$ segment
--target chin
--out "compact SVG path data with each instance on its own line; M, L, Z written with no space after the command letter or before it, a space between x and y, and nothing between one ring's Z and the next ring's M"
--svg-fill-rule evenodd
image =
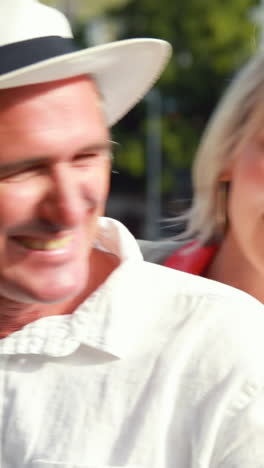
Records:
M61 303L68 300L72 299L78 296L81 291L79 288L70 288L72 289L65 290L65 289L61 290L57 290L45 292L39 292L31 295L30 300L31 298L31 302L43 304L54 304Z
M43 275L30 282L21 284L16 284L16 292L17 300L28 303L53 304L63 302L78 296L86 287L87 283L88 273L86 269L78 272L67 272L67 268L62 275Z
M17 301L29 304L52 304L61 303L68 300L78 296L82 292L82 288L78 285L78 286L74 285L74 287L56 287L54 284L53 288L45 289L24 288L17 292L16 297L16 301Z
M70 275L59 279L59 278L54 279L54 281L47 285L47 284L38 285L34 292L35 299L39 302L45 303L47 304L52 303L56 303L68 300L73 298L79 295L86 288L87 282L87 275L80 275Z

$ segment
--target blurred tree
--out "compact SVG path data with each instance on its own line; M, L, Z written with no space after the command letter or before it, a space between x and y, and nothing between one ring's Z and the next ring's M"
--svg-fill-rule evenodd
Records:
M177 197L177 173L189 169L202 131L223 90L231 79L233 73L255 51L258 40L258 30L250 16L251 10L259 4L259 0L162 0L97 0L96 2L88 0L41 0L45 3L58 7L68 15L73 23L77 39L82 46L87 44L88 33L94 25L101 35L97 22L106 17L109 22L117 26L112 29L119 39L138 37L156 37L167 40L172 44L174 53L172 58L158 85L162 96L163 164L162 185L163 193L169 193L173 190ZM146 126L147 105L144 101L133 110L113 130L114 138L121 143L122 151L118 153L115 159L115 168L123 174L116 186L123 190L144 190L146 170Z
M73 19L77 21L83 21L90 17L96 16L102 14L106 8L120 6L124 4L128 0L96 0L96 2L88 0L41 0L48 5L53 6L64 11L65 13L69 12L71 16L75 17Z
M174 56L158 84L163 97L163 147L164 161L163 188L166 193L175 185L175 171L190 167L194 152L203 129L223 90L227 85L234 71L255 51L258 38L258 32L250 17L250 10L258 4L257 0L134 0L129 0L125 5L111 9L109 13L121 26L120 38L143 37L157 37L167 40L173 45ZM144 146L146 105L143 103L134 110L120 123L115 131L116 136L123 146L122 158L117 158L116 165L132 175L143 178L145 169Z

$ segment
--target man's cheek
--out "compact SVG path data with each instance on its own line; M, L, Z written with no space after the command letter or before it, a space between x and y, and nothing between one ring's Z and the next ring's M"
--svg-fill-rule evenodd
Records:
M17 188L6 185L2 187L0 183L0 233L1 233L24 222L27 218L31 216L33 212L33 199L29 192L22 190L22 191Z

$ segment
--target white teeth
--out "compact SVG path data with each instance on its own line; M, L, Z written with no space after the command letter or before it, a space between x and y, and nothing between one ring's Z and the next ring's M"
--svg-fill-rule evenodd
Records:
M72 240L72 236L70 235L63 238L45 241L37 239L27 238L23 238L19 239L19 242L24 246L30 249L35 250L55 250L63 247L67 245Z

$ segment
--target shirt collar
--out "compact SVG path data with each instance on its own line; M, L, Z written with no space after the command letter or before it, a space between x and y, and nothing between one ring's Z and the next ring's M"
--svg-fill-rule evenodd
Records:
M131 288L130 276L137 263L144 261L136 241L126 228L120 222L107 218L100 218L97 242L98 247L119 256L120 264L100 287L70 315L62 315L45 317L30 323L19 330L0 340L0 354L41 354L58 357L69 355L82 345L86 345L100 350L117 358L127 354L142 326L139 314L129 310L129 305L125 300L127 291Z

